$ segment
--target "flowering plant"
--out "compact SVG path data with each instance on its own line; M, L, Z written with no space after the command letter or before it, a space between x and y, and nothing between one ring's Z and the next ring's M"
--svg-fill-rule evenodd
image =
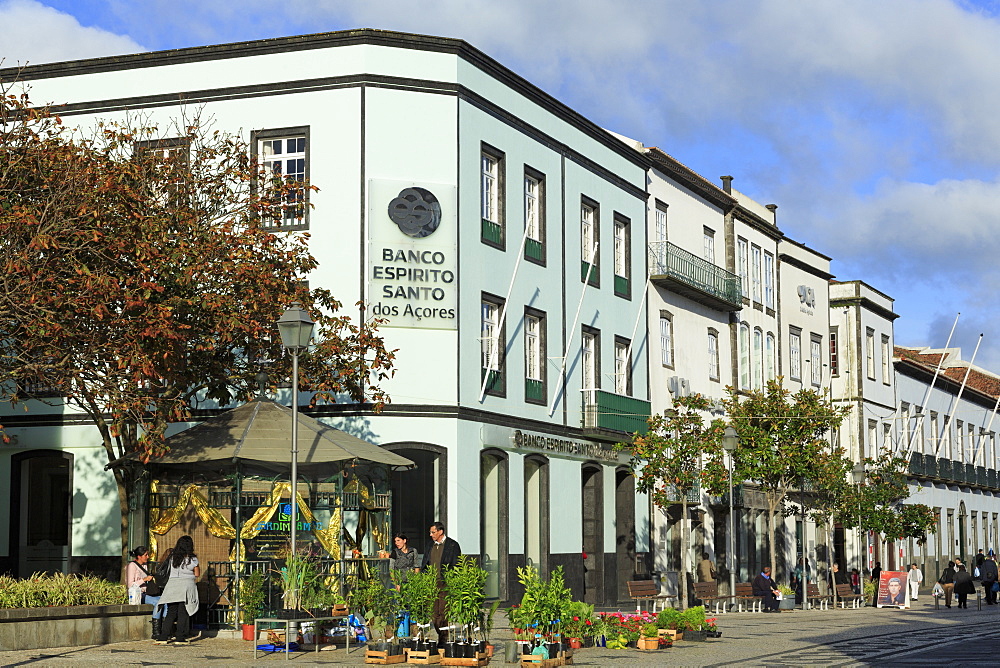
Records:
M712 631L716 631L717 627L716 622L717 618L707 618L702 625L702 630Z

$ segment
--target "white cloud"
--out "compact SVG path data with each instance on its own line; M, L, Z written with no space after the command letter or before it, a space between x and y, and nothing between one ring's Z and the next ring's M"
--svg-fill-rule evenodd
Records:
M144 51L143 47L127 36L118 35L99 28L82 26L77 19L34 0L0 0L0 26L4 26L0 54L4 67L11 67Z

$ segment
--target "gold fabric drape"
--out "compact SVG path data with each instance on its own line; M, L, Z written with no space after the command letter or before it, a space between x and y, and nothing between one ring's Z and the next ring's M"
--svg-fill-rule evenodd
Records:
M161 510L159 518L152 524L149 530L149 550L151 559L156 561L158 549L156 536L166 534L173 526L177 524L189 504L193 504L198 515L213 536L229 539L235 539L237 534L235 529L229 521L217 510L210 507L206 498L197 488L195 484L190 484L183 491L174 507L169 509ZM151 493L156 494L158 487L158 482L154 480L151 484Z

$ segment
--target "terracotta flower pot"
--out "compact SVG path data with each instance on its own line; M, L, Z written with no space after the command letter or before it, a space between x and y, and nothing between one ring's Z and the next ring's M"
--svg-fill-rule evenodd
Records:
M578 638L570 638L569 641L570 647L574 649L580 649L583 647L583 643L582 639Z

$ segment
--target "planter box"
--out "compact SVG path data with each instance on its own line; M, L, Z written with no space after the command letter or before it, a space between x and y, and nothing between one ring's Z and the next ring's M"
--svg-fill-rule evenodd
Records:
M366 649L364 662L367 664L389 664L404 663L406 659L405 654L391 655L386 651L380 651L368 650Z
M707 637L707 631L699 630L690 630L684 632L684 640L689 641L700 642L704 642Z
M412 649L408 649L404 652L407 663L414 664L437 664L441 663L442 657L439 651L432 652L428 650L421 651Z
M440 664L443 666L462 666L479 667L488 665L490 659L485 652L476 652L475 658L453 658L441 656Z
M659 638L649 638L641 637L638 643L638 649L643 650L657 650L659 647Z
M664 638L670 641L681 640L684 634L679 633L673 629L658 629L658 635L660 638Z
M17 609L0 609L0 650L20 650L105 644L149 639L152 605L112 605L108 606L79 606Z

